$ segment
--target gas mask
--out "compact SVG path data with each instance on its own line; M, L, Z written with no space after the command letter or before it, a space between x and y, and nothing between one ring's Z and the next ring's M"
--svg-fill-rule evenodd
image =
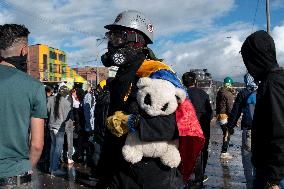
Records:
M105 67L116 66L121 67L126 66L130 64L132 60L134 60L137 54L138 53L143 51L140 49L135 48L127 46L124 47L120 48L108 48L108 52L106 52L103 56L102 54L101 60L103 64Z
M17 68L18 69L24 72L27 72L27 54L25 55L15 56L4 58L5 57L0 57L1 60L11 64Z
M138 42L143 43L145 42L143 36L138 34L134 32L129 32L117 30L113 30L115 31L110 31L106 33L106 37L108 40L108 52L101 56L101 60L104 66L108 67L112 66L116 66L121 67L129 65L134 58L136 57L137 53L142 52L143 47L134 47L126 45L130 42Z

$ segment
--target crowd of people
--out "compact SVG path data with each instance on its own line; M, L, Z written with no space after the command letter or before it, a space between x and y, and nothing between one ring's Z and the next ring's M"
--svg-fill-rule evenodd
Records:
M63 82L58 85L46 85L45 89L47 100L47 113L48 117L45 122L45 143L41 159L43 163L43 171L49 172L53 176L61 176L67 174L60 170L60 162L66 163L71 167L75 162L84 164L92 167L98 160L95 159L95 145L94 134L99 135L99 132L95 132L95 113L96 101L103 93L106 82L104 79L95 89L89 85L86 86L86 90L84 91L81 84L78 84L74 86L70 86ZM97 106L101 106L99 102ZM98 119L100 119L98 115Z
M105 25L108 51L100 58L105 67L118 66L116 77L99 83L94 90L90 85L85 92L80 86L67 86L64 82L60 83L56 92L51 86L46 86L25 73L28 54L28 29L22 25L8 24L0 25L0 88L6 90L0 90L0 188L33 188L31 177L32 171L41 157L45 163L47 172L52 176L61 176L66 174L60 167L61 161L71 165L75 162L84 163L91 168L90 179L95 178L97 189L164 188L174 189L193 188L203 188L203 182L208 179L205 172L208 156L208 147L210 139L210 124L214 111L211 106L209 96L196 85L196 75L191 72L184 73L181 81L173 70L159 59L147 45L153 43L153 26L150 20L138 11L124 11L117 16L113 24ZM257 31L246 38L241 50L243 60L248 72L244 77L246 88L236 94L233 88L233 79L229 77L224 78L224 84L217 93L216 102L216 119L223 133L223 142L220 159L230 160L234 157L229 154L230 137L234 134L234 130L241 115L243 164L248 188L259 189L280 189L284 176L284 71L277 63L275 46L272 38L266 31Z

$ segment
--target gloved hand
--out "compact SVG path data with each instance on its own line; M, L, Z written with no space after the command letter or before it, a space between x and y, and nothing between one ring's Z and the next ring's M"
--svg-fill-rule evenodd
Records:
M111 132L113 134L117 136L118 137L120 137L125 134L129 131L128 124L127 126L128 122L129 115L128 115L121 111L116 111L115 114L107 118L107 127Z

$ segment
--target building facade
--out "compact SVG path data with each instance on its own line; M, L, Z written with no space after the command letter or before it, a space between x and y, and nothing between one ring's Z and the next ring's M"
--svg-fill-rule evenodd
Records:
M53 48L43 44L35 44L37 45L33 45L29 46L29 54L28 69L27 73L43 82L55 82L68 81L73 80L73 82L80 82L82 83L86 81L86 80L77 73L76 70L70 68L67 63L67 54L63 51L59 49Z
M80 76L81 76L91 84L92 86L96 86L100 81L105 80L109 77L109 69L106 67L95 67L85 66L87 67L79 68L74 68Z

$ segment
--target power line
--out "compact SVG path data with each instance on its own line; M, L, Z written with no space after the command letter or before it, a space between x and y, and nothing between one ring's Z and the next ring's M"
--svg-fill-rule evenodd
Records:
M252 30L251 28L251 33L253 33L253 29L255 24L256 16L258 11L259 5L259 1L261 0L257 0L257 3L254 16L253 21Z
M0 6L4 8L9 9L18 13L20 13L31 18L35 21L36 20L41 22L45 24L50 24L60 26L57 28L61 31L64 30L71 31L75 32L80 33L88 37L96 35L94 33L81 30L71 26L59 24L53 19L41 16L30 12L30 11L23 9L23 8L11 3L6 1L7 0L1 0L0 2Z
M0 7L10 10L11 10L14 12L19 13L32 19L32 21L46 24L56 26L55 28L60 31L71 31L75 32L80 33L86 36L86 37L95 36L95 34L90 32L83 31L71 26L59 24L60 23L56 23L55 19L52 19L38 15L27 10L14 4L9 2L6 0L1 0L0 3ZM96 48L97 48L104 42L105 42L106 37L101 37L96 39ZM91 56L88 58L94 57L95 59L93 60L82 62L84 64L92 62L98 61L99 53L98 51L95 56ZM77 60L79 59L81 58L77 58Z

